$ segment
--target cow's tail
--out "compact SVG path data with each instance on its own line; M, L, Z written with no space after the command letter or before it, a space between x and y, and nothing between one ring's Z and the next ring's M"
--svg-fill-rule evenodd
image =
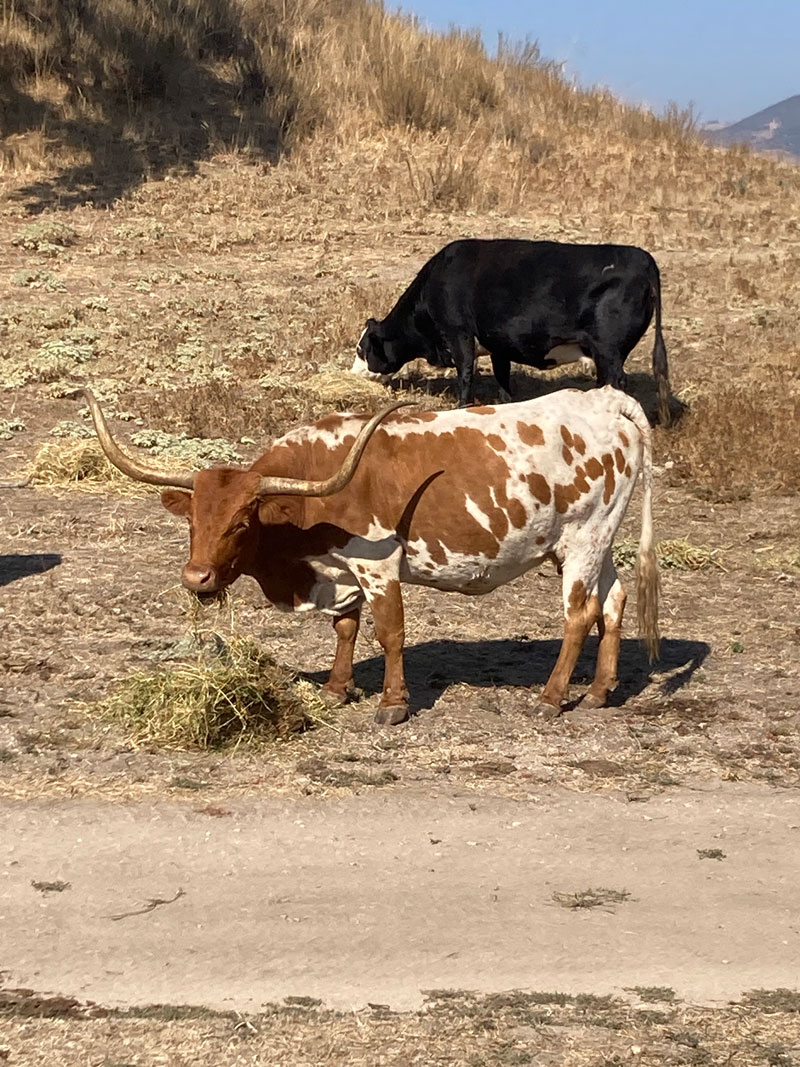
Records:
M669 405L670 392L667 353L662 331L662 313L660 275L657 264L652 259L651 293L654 301L655 313L655 339L652 357L653 371L658 393L658 409L659 421L662 426L669 426L671 419Z
M646 645L651 663L658 657L660 636L658 622L659 596L660 584L652 518L652 439L650 425L642 409L636 400L627 396L620 412L633 423L638 432L641 444L641 468L643 488L641 532L636 567L637 611L640 638Z

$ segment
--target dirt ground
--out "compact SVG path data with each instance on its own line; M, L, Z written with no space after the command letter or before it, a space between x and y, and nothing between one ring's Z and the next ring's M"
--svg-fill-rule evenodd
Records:
M3 922L13 937L0 943L0 1058L12 1063L473 1064L792 1064L800 1062L800 1033L797 988L796 817L800 767L800 630L798 626L800 498L769 482L711 494L684 476L659 431L654 516L659 540L683 539L706 551L703 567L663 567L662 657L650 668L629 621L612 708L588 717L528 718L559 649L561 627L559 578L548 567L478 600L407 589L407 674L418 714L398 729L373 725L383 665L368 619L358 640L356 678L364 697L331 716L329 724L277 745L195 753L137 746L86 707L122 677L174 661L195 623L177 579L188 552L185 525L167 514L156 496L35 486L0 490L0 798L4 823ZM403 222L338 216L330 198L292 208L219 165L182 184L152 183L112 212L71 211L78 240L55 261L10 242L30 220L17 205L2 214L2 369L37 360L50 338L94 348L89 363L5 389L3 418L24 424L0 444L0 477L18 477L60 421L82 422L79 385L99 381L121 438L142 427L229 438L246 460L267 437L332 405L298 387L316 372L346 368L365 313L386 307L415 269L447 239L472 232L591 239L607 224L584 220L480 219L419 213ZM685 402L732 379L745 384L756 371L742 355L756 351L762 303L715 288L713 271L732 256L729 246L692 248L666 236L654 250L663 268L667 332L675 391ZM304 921L280 903L265 914L280 932L302 931L281 972L258 988L234 965L248 917L238 912L240 943L226 939L227 905L211 899L203 916L195 910L220 873L212 861L184 888L179 877L184 850L206 833L223 855L242 834L248 855L261 856L264 826L281 827L283 849L307 812L320 824L296 867L279 857L246 870L266 899L292 894L271 883L315 881ZM102 968L72 940L88 916L140 908L181 888L188 896L142 917L149 926L118 923L136 959L136 930L156 939L167 914L195 924L193 937L171 934L183 951L200 950L197 986L144 981L138 998L107 943ZM283 616L264 603L254 584L241 579L227 609L205 608L200 626L253 635L279 660L322 682L333 652L333 635L325 618ZM322 936L356 900L375 929L395 929L390 948L371 961L369 941L347 962L345 943ZM515 943L525 924L525 879L544 939L552 942L549 990L516 966ZM791 275L799 253L794 245L749 247L746 260L762 293L773 275ZM324 889L342 857L326 848L325 822L362 843L361 878ZM451 902L447 880L429 892L417 849L432 855L449 833L459 841ZM453 945L455 964L425 971L406 936ZM569 851L569 865L550 850L551 877L537 876L539 815ZM629 362L635 392L652 411L648 337ZM583 908L559 905L552 897L606 888L632 896ZM79 870L77 850L58 851L62 834L82 829L99 848ZM144 879L130 866L151 850L152 859L176 860L175 877ZM718 950L717 916L746 935L730 958ZM771 350L771 372L795 381L797 351ZM596 642L591 639L574 675L573 697L589 682ZM559 384L519 373L519 396L536 395ZM505 884L489 924L474 894ZM13 281L30 268L52 273L64 288ZM528 829L525 849L497 844L515 821ZM426 403L450 403L446 390L413 379ZM215 353L198 387L186 385L186 368ZM454 811L480 822L480 833L451 826ZM638 537L638 495L621 534ZM769 329L795 312L767 307ZM636 849L637 871L619 860L622 848ZM393 826L401 827L392 864L386 847ZM61 894L28 883L71 881ZM73 964L58 970L57 944ZM150 996L171 1006L146 1010ZM102 849L118 830L117 851ZM219 384L215 366L234 374Z

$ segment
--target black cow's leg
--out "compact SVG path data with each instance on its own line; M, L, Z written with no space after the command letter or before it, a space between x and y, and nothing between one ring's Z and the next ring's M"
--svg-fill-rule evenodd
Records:
M447 348L457 369L459 386L459 407L465 407L472 403L473 397L473 385L475 362L476 357L474 336L462 334L453 334L447 337Z
M501 402L506 403L512 400L510 377L511 373L511 360L507 356L493 352L491 354L491 361L494 375L498 383L499 389L499 397Z
M624 371L623 359L619 352L594 346L592 350L586 353L594 359L597 370L597 383L600 387L610 385L623 391L627 391L627 378Z

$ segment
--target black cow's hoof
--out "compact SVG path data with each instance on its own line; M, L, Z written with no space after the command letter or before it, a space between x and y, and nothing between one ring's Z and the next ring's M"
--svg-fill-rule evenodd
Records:
M377 724L384 725L397 725L408 720L410 713L408 705L397 705L393 706L379 706L375 714L374 720Z

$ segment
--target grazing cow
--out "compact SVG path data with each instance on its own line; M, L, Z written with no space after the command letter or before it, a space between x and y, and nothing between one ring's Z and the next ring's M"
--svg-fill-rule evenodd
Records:
M510 400L510 371L512 361L542 369L588 357L596 364L598 384L625 388L624 360L646 332L655 311L654 374L658 388L660 422L669 424L669 386L666 350L661 329L660 272L650 253L635 246L565 244L547 241L465 239L449 243L426 263L383 321L368 319L357 348L353 372L380 377L393 374L411 360L423 356L433 365L458 369L460 407L471 403L477 342L488 351L502 400Z
M648 422L637 401L610 387L588 392L566 390L526 403L461 410L397 412L397 403L375 416L331 415L278 439L249 469L214 468L180 474L143 469L118 448L89 389L86 394L100 442L110 461L132 478L168 487L161 495L167 510L190 519L191 555L181 574L184 587L202 596L217 594L244 573L255 577L268 600L285 611L321 610L332 617L338 647L325 691L343 702L352 683L353 654L362 606L369 603L377 637L385 653L385 680L376 722L396 724L407 719L409 708L403 669L404 622L401 583L471 594L487 593L550 558L563 575L564 641L536 710L550 716L558 714L585 637L597 624L600 639L595 676L582 706L600 708L615 685L625 596L612 560L612 545L641 470L643 474L643 515L637 569L639 623L652 655L656 653L658 580L651 517L651 436Z

